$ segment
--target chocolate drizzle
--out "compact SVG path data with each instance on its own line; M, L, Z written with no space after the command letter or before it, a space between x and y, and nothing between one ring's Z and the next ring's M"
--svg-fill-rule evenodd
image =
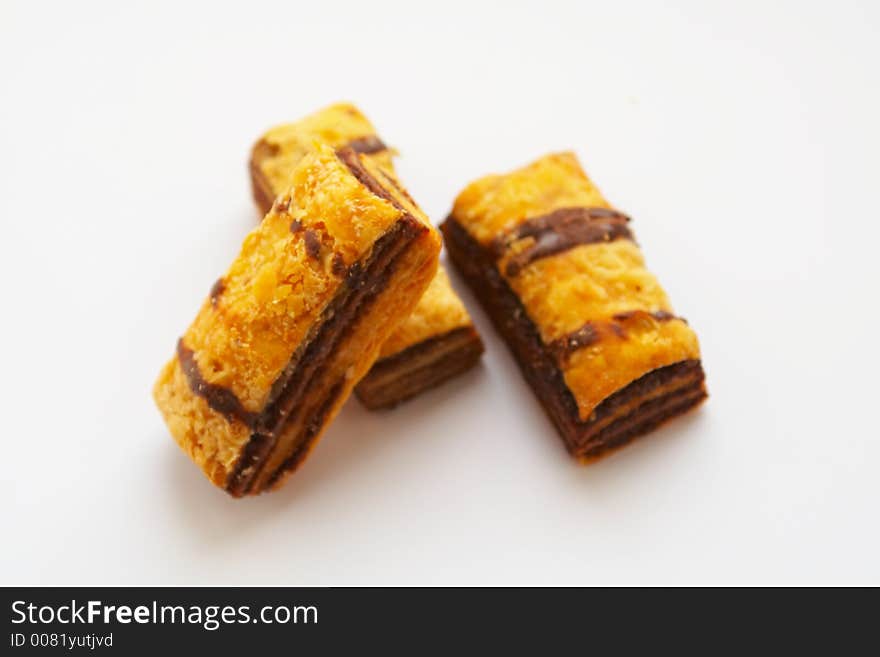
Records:
M678 317L668 311L662 310L651 312L640 310L631 310L615 314L612 319L619 321L626 321L637 316L649 316L658 321L668 321L674 319L679 319L686 322L683 318Z
M225 289L225 283L222 277L214 283L210 291L210 295L209 295L212 306L215 308L219 299Z
M317 233L310 229L306 229L304 235L304 241L307 254L314 259L318 259L320 255L321 245L321 241Z
M378 197L389 202L398 209L406 212L406 210L398 200L367 170L354 150L348 147L337 150L336 154L338 158L349 170L355 178L371 192Z
M352 140L345 145L356 153L367 154L373 154L386 151L387 147L375 134L363 137Z
M599 332L592 322L588 322L579 329L553 341L547 345L549 350L553 353L558 361L563 359L576 350L592 345L599 340Z
M204 378L195 359L194 352L186 346L182 338L177 342L177 354L183 372L193 393L204 398L209 407L223 415L230 421L235 419L250 427L255 423L257 415L246 410L234 392L225 387L207 382Z
M613 209L594 207L573 207L559 209L548 214L530 218L496 239L491 247L496 259L502 257L514 242L527 238L532 238L534 242L508 259L505 271L508 276L516 276L528 265L538 259L554 255L584 244L607 242L622 238L632 240L633 236L627 225L629 217Z
M665 310L651 312L643 310L630 310L613 315L612 320L598 320L586 322L582 327L548 343L547 347L559 363L564 363L571 354L578 350L592 345L600 341L603 335L612 334L621 339L626 339L627 335L625 323L637 317L647 318L662 322L678 319L684 320Z

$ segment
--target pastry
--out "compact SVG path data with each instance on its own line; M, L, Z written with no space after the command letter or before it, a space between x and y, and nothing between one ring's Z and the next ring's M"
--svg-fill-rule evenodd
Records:
M477 363L483 351L483 345L465 308L441 266L427 291L413 312L399 327L383 347L378 361L354 390L365 407L375 409L391 407L464 371ZM383 183L396 187L401 194L407 195L396 176L392 161L393 151L376 134L375 128L363 114L351 104L341 103L325 108L294 123L279 126L266 132L253 147L249 165L254 199L263 212L267 211L278 193L286 189L291 171L316 142L324 142L335 148L348 146L371 160L381 172Z
M338 150L318 144L291 171L287 191L279 195L261 223L245 239L237 259L212 288L195 319L177 344L177 353L163 369L154 388L154 397L174 438L214 483L235 496L255 494L279 485L305 458L357 383L371 367L387 337L412 310L436 272L440 247L440 236L408 196L386 181L377 165L349 148Z
M572 152L549 155L513 173L485 177L469 185L458 197L442 229L451 259L472 288L516 358L523 373L572 455L588 463L699 404L706 396L698 339L686 321L674 314L663 288L646 268L626 215L611 207L584 172Z

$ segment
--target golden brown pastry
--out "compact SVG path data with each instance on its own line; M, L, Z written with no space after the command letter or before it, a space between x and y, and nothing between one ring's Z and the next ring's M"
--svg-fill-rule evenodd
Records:
M164 367L154 388L154 397L175 439L215 484L236 496L258 493L276 486L304 460L355 385L370 368L390 334L411 311L437 271L440 237L408 196L386 182L375 163L346 148L339 151L318 144L291 172L286 193L280 194L262 222L245 239L240 253L224 276L217 281L192 324L178 342L176 356Z
M465 308L441 267L426 293L412 313L392 335L383 347L378 361L356 388L356 395L370 409L391 407L468 369L478 361L483 351L483 345ZM350 147L371 160L381 171L383 183L396 187L401 194L407 195L396 176L392 161L393 153L376 134L375 128L357 108L345 102L323 109L296 122L271 129L261 137L251 151L250 168L254 199L264 213L280 191L285 189L292 170L303 156L317 143L326 143L335 148Z
M471 184L457 197L451 214L442 227L450 256L480 300L517 359L524 374L573 455L588 462L628 442L701 402L706 395L697 336L685 321L674 314L664 290L647 268L631 231L629 218L611 207L583 171L572 152L549 155L508 175L490 175Z

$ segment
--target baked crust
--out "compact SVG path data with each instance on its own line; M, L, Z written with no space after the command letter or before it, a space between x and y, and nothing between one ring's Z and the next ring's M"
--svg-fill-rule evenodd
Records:
M706 396L697 337L686 321L674 315L665 292L647 268L628 226L629 218L610 207L571 153L552 154L509 174L489 176L472 183L457 197L452 213L442 227L450 257L472 287L517 358L524 373L574 456L590 461L701 401Z
M178 344L177 355L163 368L153 394L174 438L215 484L236 496L257 493L274 486L301 463L352 390L378 356L382 343L414 307L436 272L441 240L424 215L407 197L378 181L382 174L374 164L347 148L339 152L319 143L291 172L288 191L280 195L261 223L245 239L238 257L215 286Z
M377 364L382 370L365 379L356 389L356 395L370 409L391 407L424 391L467 369L478 361L484 348L464 305L452 287L441 265L425 294L413 311L397 328L383 346ZM293 123L277 126L264 134L253 147L249 166L255 203L265 212L288 183L291 170L317 143L325 143L334 148L349 147L362 154L380 169L380 178L384 184L395 187L401 195L408 196L397 177L392 160L396 153L379 138L372 123L352 104L339 102ZM457 334L470 336L470 340L459 343L459 349L450 349L449 341L440 339L460 329L468 329Z

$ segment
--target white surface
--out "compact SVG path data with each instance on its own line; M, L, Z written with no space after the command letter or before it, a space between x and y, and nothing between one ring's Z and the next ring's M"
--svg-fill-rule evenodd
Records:
M276 584L445 583L880 583L878 393L878 177L880 173L880 6L876 3L678 3L540 3L526 8L507 3L307 3L249 4L233 13L214 2L199 10L172 3L44 6L4 2L0 11L0 215L2 222L4 452L0 583L251 583ZM351 400L305 467L278 493L236 502L212 487L172 442L149 395L153 380L201 301L256 219L244 166L249 146L263 129L341 99L355 100L401 153L400 172L412 193L435 220L444 217L457 191L475 176L516 167L552 149L573 148L611 201L632 215L650 266L700 335L711 396L704 408L588 470L573 463L472 296L464 295L488 345L483 367L389 414L369 414Z

